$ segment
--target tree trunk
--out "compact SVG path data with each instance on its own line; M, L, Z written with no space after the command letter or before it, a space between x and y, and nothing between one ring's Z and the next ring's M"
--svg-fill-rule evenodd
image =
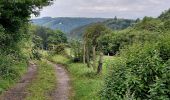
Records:
M97 74L100 74L102 71L103 59L103 53L100 53L99 63L97 71Z
M55 46L54 45L54 43L52 48L54 51Z
M94 45L93 48L93 69L96 70L96 49Z
M85 58L86 54L86 50L85 41L83 44L83 62L85 65L86 61L86 56Z
M87 66L90 67L90 61L89 52L89 48L87 46L86 50L86 54Z
M71 59L72 57L72 48L70 48L70 53L69 51L70 57Z

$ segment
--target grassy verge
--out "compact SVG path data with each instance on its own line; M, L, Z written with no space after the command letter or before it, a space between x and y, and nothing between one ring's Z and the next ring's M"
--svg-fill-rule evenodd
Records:
M96 75L96 71L95 71L91 68L89 68L85 65L81 63L73 63L67 58L63 56L59 55L54 55L56 56L49 57L49 60L54 61L52 62L59 63L65 65L67 70L70 72L71 76L71 81L74 92L75 95L71 98L74 100L99 100L99 92L101 89L104 82L104 76L108 69L109 68L105 67L103 69L103 74L99 75ZM110 58L106 57L105 58L105 62L109 62ZM104 66L106 66L106 63L104 63Z
M13 65L12 67L15 72L17 72L18 76L17 74L17 77L9 77L8 75L4 78L3 79L0 75L0 94L4 92L2 91L4 91L12 87L20 78L26 71L27 69L27 63L23 61L22 62L18 62Z
M27 100L47 100L52 99L49 96L50 94L56 86L56 82L55 71L51 64L48 64L48 62L44 60L40 61L37 62L38 66L37 65L38 69L38 74L36 78L28 88L28 90L30 94L26 99Z

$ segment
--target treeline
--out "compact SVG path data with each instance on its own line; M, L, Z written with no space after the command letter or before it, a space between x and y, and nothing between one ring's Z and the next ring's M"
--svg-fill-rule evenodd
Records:
M32 25L30 29L30 31L33 35L32 36L32 40L34 44L33 49L35 53L35 56L39 59L38 55L41 53L37 53L41 50L47 50L57 54L62 53L65 53L63 52L64 50L64 49L67 45L67 39L66 34L59 30L52 30L52 29L40 26L36 26Z
M32 46L32 40L30 37L31 35L28 29L29 25L29 21L31 16L31 14L36 15L40 14L39 13L39 10L44 6L50 5L51 4L53 0L5 0L0 0L0 92L4 91L7 87L8 88L10 84L14 82L24 71L26 69L27 63L30 58Z

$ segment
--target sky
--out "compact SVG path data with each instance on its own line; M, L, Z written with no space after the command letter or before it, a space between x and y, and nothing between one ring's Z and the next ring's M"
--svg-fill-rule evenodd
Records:
M37 18L46 17L88 17L92 18L96 17L101 18L112 18L116 16L119 18L124 18L131 19L142 18L145 16L157 17L157 16L161 14L161 12L166 10L170 8L170 0L55 0L53 4L53 5L46 7L43 8L39 17Z

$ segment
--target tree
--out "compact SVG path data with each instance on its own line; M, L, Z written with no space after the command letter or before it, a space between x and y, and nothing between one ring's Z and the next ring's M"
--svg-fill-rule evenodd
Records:
M48 43L50 43L56 45L60 44L61 43L67 43L67 38L65 34L61 31L60 30L56 30L56 31L50 33L48 39Z
M56 49L60 49L58 48L61 47L63 46L64 48L64 44L67 43L67 38L65 34L61 31L59 30L55 30L57 31L51 31L51 33L49 33L49 36L47 42L48 40L48 47L52 46L53 51L54 49L58 51L61 51ZM62 46L61 45L62 43Z
M34 44L35 48L40 49L42 48L42 38L38 36L34 35L33 38L33 40L32 40Z
M162 13L158 18L159 18L164 21L165 21L170 18L170 9L166 10L163 12Z
M61 31L59 30L55 30L55 31L51 29L45 27L39 26L34 26L33 33L35 35L41 38L42 40L42 47L44 50L55 49L55 46L59 45L63 43L67 43L67 38L65 34Z
M77 62L82 61L83 56L82 51L83 51L82 48L83 50L82 43L80 40L74 40L74 39L70 41L70 43L71 51L72 55L69 55L73 58L74 62Z
M48 48L48 42L47 44L49 35L50 34L53 32L51 29L45 27L37 26L36 25L34 32L33 30L33 34L42 38L42 48L45 50L49 49Z
M24 28L28 27L28 24L31 14L38 15L40 10L43 6L46 6L52 3L53 0L1 0L0 3L0 24L5 31L5 37L3 41L4 43L3 47L1 44L1 48L5 48L14 46L17 43L25 36L27 32L21 32L23 26Z
M104 34L104 31L108 30L107 29L105 26L99 23L96 24L95 24L87 28L86 33L84 35L84 41L86 44L86 54L87 64L89 67L90 63L89 65L90 60L89 62L90 58L89 57L91 56L91 52L92 52L93 66L94 70L96 70L96 51L100 51L95 49L98 47L98 38ZM92 50L89 49L92 47Z

